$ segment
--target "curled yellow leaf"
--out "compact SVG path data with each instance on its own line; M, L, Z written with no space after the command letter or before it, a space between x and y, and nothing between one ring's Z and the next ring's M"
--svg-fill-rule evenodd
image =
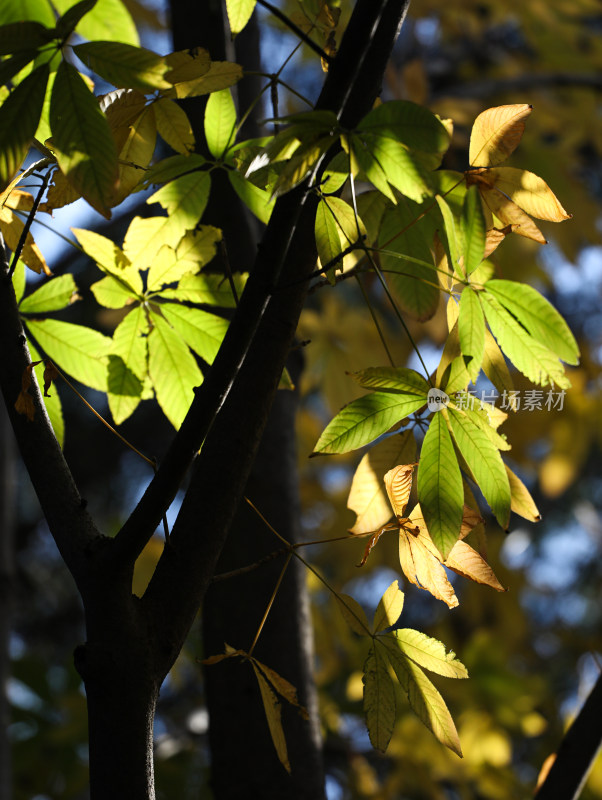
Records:
M534 173L524 170L507 167L488 169L487 174L489 182L498 190L508 197L523 210L536 218L553 222L559 222L571 218L545 181Z
M385 474L384 479L387 494L394 512L397 517L402 517L408 502L411 490L413 472L416 464L400 465L394 468Z

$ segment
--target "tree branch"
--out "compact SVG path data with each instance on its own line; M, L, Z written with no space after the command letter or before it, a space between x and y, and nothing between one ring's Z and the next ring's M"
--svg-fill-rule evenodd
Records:
M8 276L9 266L4 243L0 236L0 348L2 355L0 362L0 383L6 406L22 458L28 471L51 531L59 550L81 591L85 595L90 566L89 559L90 549L101 537L85 507L85 502L80 495L52 428L36 382L32 381L30 389L36 411L32 420L14 409L22 384L22 378L31 361L19 315L12 282Z
M143 601L162 637L169 638L170 655L166 654L166 669L179 648L214 572L216 559L226 538L228 528L242 493L282 370L291 346L307 290L307 278L313 271L316 258L314 224L317 197L302 186L279 198L259 249L257 259L234 320L250 316L246 329L251 331L251 339L229 345L243 350L242 357L232 370L224 372L218 412L215 420L206 420L209 431L193 472L190 486L171 534L171 547L165 549ZM406 9L406 3L399 0L359 0L334 62L327 76L317 107L331 109L351 128L369 111L379 91L384 68ZM288 288L272 299L271 293L285 265Z
M586 781L594 760L602 744L602 673L579 713L566 733L560 744L554 761L544 781L535 795L535 800L577 800Z

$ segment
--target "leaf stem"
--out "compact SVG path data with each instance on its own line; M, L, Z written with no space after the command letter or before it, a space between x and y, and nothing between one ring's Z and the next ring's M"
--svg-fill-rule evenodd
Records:
M266 621L272 607L281 584L291 559L294 554L291 550L287 556L284 564L281 570L277 581L259 626L252 643L248 651L248 657L251 657L258 640Z

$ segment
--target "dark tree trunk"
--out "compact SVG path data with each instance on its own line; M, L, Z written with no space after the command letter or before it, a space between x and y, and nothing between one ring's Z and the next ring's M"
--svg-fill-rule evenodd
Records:
M253 653L258 660L272 668L296 686L300 701L310 711L310 721L303 720L298 713L283 703L283 719L291 768L290 776L278 760L270 735L256 679L249 664L224 662L205 668L207 700L210 716L210 740L212 755L212 787L217 800L234 800L251 796L269 800L282 798L316 800L324 796L324 780L318 724L316 692L312 677L312 636L304 569L294 557L290 562ZM299 541L300 514L295 437L296 393L281 391L276 398L245 493L270 524L290 542ZM216 582L208 591L203 608L203 640L206 655L222 652L225 641L233 647L249 650L272 595L285 561L284 554L249 572ZM242 501L218 566L218 572L227 572L253 563L281 548L282 544L248 504ZM233 753L237 770L232 769Z
M10 674L10 640L15 574L14 548L15 464L15 451L14 438L4 404L4 400L0 399L0 800L11 800L11 757L8 730L10 714L7 692L7 684Z

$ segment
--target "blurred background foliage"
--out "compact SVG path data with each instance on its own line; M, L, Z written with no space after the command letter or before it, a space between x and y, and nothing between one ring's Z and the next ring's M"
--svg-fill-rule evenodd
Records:
M446 642L469 668L470 681L437 681L457 722L465 757L461 760L438 744L400 698L401 715L386 757L371 750L361 715L361 671L367 645L348 630L322 584L308 575L314 606L316 673L320 694L330 799L503 799L529 796L543 762L557 744L599 672L602 661L601 547L602 543L601 405L602 321L602 35L602 11L598 0L508 0L414 0L384 82L382 99L411 99L455 121L454 138L444 168L466 169L469 131L476 115L489 106L528 102L534 106L522 143L508 164L541 174L574 218L561 225L542 227L551 242L542 248L519 236L510 236L494 256L498 276L533 283L561 310L579 341L583 360L570 373L572 384L561 411L518 411L503 426L512 446L507 460L529 485L544 519L535 526L513 516L508 534L487 519L489 560L508 592L504 595L453 577L461 606L451 612L425 592L405 584L406 602L401 622ZM84 632L74 587L51 542L25 475L18 466L17 594L11 649L12 741L15 800L86 797L85 701L72 661L72 648ZM347 372L387 361L358 287L344 281L334 291L328 286L313 291L298 337L307 341L298 434L304 528L309 541L340 536L354 523L346 502L353 472L362 454L307 460L321 429L333 413L359 393ZM195 634L162 689L157 726L157 797L209 798L207 721ZM92 511L107 532L116 531L140 493L149 471L60 389L68 419L65 453ZM350 593L370 611L391 581L400 577L395 536L384 537L361 572L356 568L364 544L346 541L308 547L306 555L337 589ZM144 404L123 427L123 434L146 452L161 456L171 431L151 404ZM138 0L128 0L129 11L142 26L143 43L165 53L170 47L166 10ZM277 20L259 9L265 71L275 72L297 43ZM315 97L322 75L314 55L302 46L282 75L307 97ZM58 263L55 273L73 267L83 298L68 318L111 328L86 289L95 278L80 261ZM429 368L435 368L446 331L444 304L428 324L409 323ZM365 280L397 362L414 365L410 347L376 286ZM157 538L141 556L134 589L141 593L162 545ZM582 797L602 799L602 763L598 759ZM304 109L296 95L280 93L280 114ZM304 22L298 2L286 0L280 7L296 21ZM341 26L349 13L349 2L341 0ZM102 397L87 393L102 412ZM530 388L516 379L516 389Z

